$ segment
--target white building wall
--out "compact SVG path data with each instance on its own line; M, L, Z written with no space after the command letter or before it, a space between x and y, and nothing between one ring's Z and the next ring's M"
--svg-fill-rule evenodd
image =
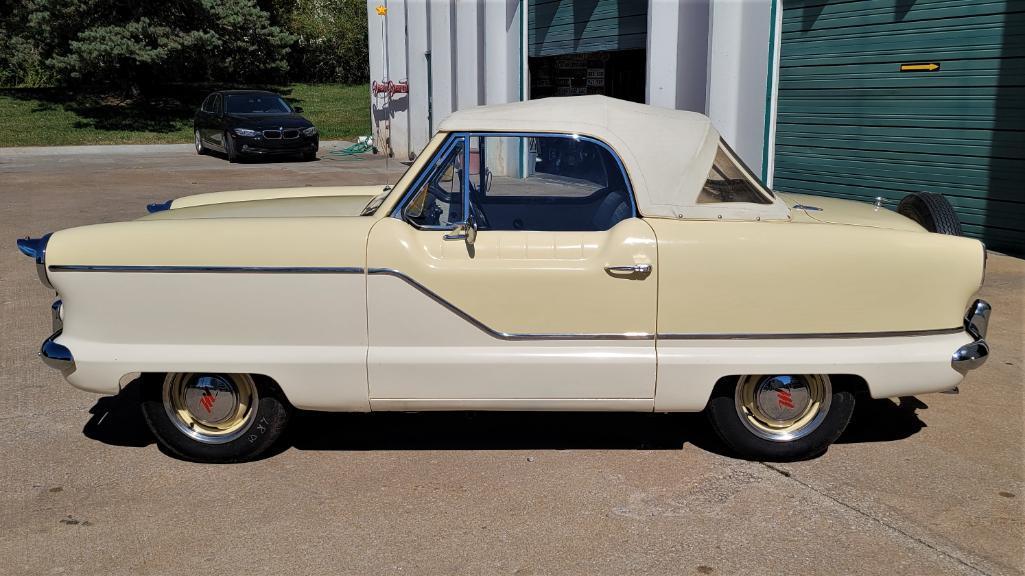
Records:
M483 33L478 24L483 11L480 0L455 0L456 72L456 110L470 108L482 104L483 80L480 71L484 58L483 49Z
M409 85L408 124L409 128L408 145L409 150L420 150L426 145L430 135L429 125L428 62L427 53L430 49L429 40L430 29L428 15L431 6L426 0L406 0L406 22L408 42L406 48L406 55Z
M368 39L370 46L371 81L384 81L386 72L392 81L409 80L409 95L399 94L391 98L375 97L372 103L373 131L379 150L400 159L413 158L421 150L443 120L455 110L481 105L510 102L520 98L523 7L520 0L368 0ZM387 22L389 37L385 51L381 37L381 19ZM376 7L383 4L389 9L386 17L377 16Z
M647 79L646 96L647 103L660 107L705 112L708 66L709 0L650 0L648 15Z
M368 38L368 48L370 75L371 82L384 80L385 76L386 63L385 36L384 32L386 24L384 18L377 15L376 9L377 3L368 1L367 6ZM388 125L383 102L377 97L371 95L371 104L370 108L372 132L376 144L379 149L383 150L388 131Z
M406 26L406 0L382 0L378 2L368 2L368 38L371 80L383 83L388 81L399 82L407 79L406 47L407 43ZM407 94L383 94L372 95L371 106L372 129L376 147L382 150L405 150L409 148L409 98ZM389 9L386 16L378 15L376 8L382 5Z
M711 11L707 114L725 139L756 174L761 174L763 167L763 151L765 143L767 92L770 34L773 28L771 18L773 0L712 0Z
M453 75L455 50L454 39L454 8L450 0L436 0L431 2L429 12L430 49L431 53L432 96L431 127L436 129L441 120L449 115L454 108L455 85Z
M519 0L489 0L485 3L484 16L484 69L485 77L484 103L493 104L512 102L520 99L521 78L520 63L523 49L521 24L522 4Z
M483 104L495 104L519 100L526 77L524 36L526 11L525 0L368 0L368 29L371 80L386 80L409 80L409 94L373 98L372 107L374 137L380 150L403 160L417 155L443 120L455 110ZM766 108L774 93L766 90L772 11L773 0L649 0L647 100L652 105L705 112L746 163L759 174L762 170L766 127ZM381 29L385 22L388 27L388 49L383 48ZM377 16L376 7L382 4L389 8L388 17ZM428 95L428 75L433 92Z
M406 33L406 0L389 0L387 4L389 9L388 15L384 17L387 27L387 50L386 54L389 80L396 82L408 80L406 53L407 38ZM409 148L409 94L397 94L392 96L383 98L385 115L390 123L390 144L393 150L404 150Z

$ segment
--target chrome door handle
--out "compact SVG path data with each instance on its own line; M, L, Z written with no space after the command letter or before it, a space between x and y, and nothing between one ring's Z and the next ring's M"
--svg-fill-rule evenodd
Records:
M635 274L647 274L651 272L652 268L652 264L637 264L633 265L611 266L606 266L605 270L610 273Z

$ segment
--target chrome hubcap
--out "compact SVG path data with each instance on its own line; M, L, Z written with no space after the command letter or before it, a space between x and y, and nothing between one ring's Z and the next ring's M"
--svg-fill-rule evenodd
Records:
M755 402L760 412L772 420L779 421L786 421L794 419L805 411L810 402L810 393L806 382L792 376L772 376L758 381L755 385L754 396Z
M245 433L254 419L258 398L255 385L249 375L235 374L169 374L165 379L163 390L163 401L165 409L172 422L181 432L200 442L215 444L230 442Z
M194 134L195 136L195 147L197 151L201 151L202 145L199 131L197 129Z
M205 425L211 425L223 422L234 414L239 404L239 397L237 389L230 384L231 383L218 375L194 377L185 383L184 390L184 403L191 416L199 422Z
M796 440L809 434L819 426L827 414L832 393L828 375L756 375L742 377L736 388L735 403L738 415L747 429L762 439L782 442Z

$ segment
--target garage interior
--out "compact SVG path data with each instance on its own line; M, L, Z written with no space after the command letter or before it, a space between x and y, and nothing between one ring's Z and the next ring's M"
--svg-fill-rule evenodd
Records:
M570 96L598 94L636 102L645 102L647 52L648 0L528 0L528 41L529 99L557 96Z

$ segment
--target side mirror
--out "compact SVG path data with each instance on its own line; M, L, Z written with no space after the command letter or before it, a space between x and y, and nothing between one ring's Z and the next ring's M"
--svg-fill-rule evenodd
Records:
M472 214L468 216L465 226L465 232L466 236L465 241L468 246L473 246L477 235L478 229L475 219Z
M295 106L294 108L293 106L293 111L298 114L300 114L304 112L304 111L303 107Z
M464 240L468 246L473 246L476 238L478 229L475 220L471 215L466 222L458 224L448 233L443 236L443 240Z

